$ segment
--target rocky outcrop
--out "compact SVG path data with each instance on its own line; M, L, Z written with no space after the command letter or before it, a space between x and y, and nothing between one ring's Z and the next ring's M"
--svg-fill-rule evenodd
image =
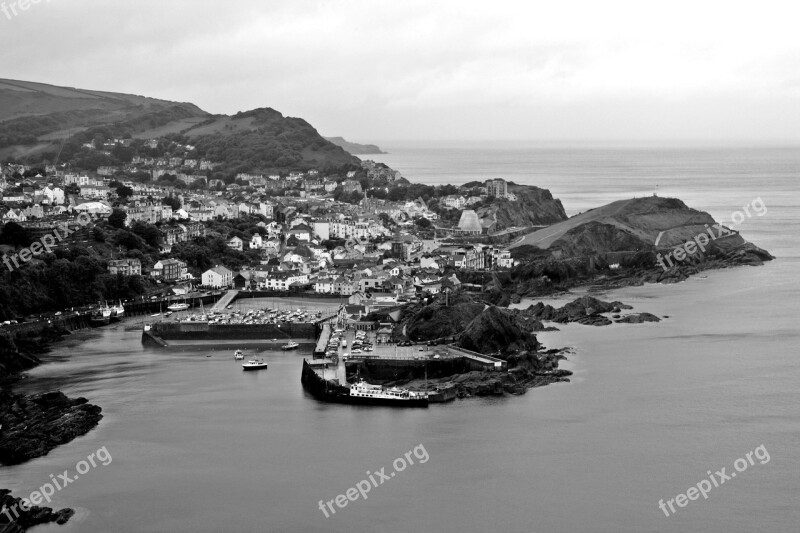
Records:
M660 322L660 319L656 316L652 314L644 312L646 313L636 313L627 315L616 321L618 323L638 324L648 322Z
M465 398L481 396L502 396L506 394L523 395L528 389L559 382L569 382L570 371L557 368L559 361L565 359L565 353L570 353L570 349L555 349L539 352L527 352L513 355L508 357L510 372L484 372L474 371L436 380L420 380L389 382L387 386L399 385L414 390L433 392L444 388L455 387L457 398Z
M479 208L477 213L483 225L498 230L513 227L519 227L538 226L556 223L567 219L566 213L560 200L554 198L549 190L536 187L508 184L508 191L516 195L516 200L496 198L490 205Z
M27 396L17 395L4 390L0 393L0 464L7 465L19 464L28 460L45 455L54 448L88 432L96 426L102 417L101 408L91 404L84 398L70 399L60 392L51 392Z
M35 526L54 522L60 525L65 524L74 514L74 510L67 508L56 511L47 507L32 506L25 512L22 507L22 498L13 497L8 489L0 489L0 509L5 509L7 513L0 513L0 533L21 533Z
M590 296L584 296L573 301L560 308L555 308L542 302L529 306L523 313L538 320L544 320L562 323L576 322L587 325L608 325L613 322L600 313L619 313L621 309L632 309L632 307L619 301L605 302Z
M502 358L507 358L509 355L524 351L534 351L540 347L535 335L517 319L517 314L511 311L499 308L495 306L490 306L472 320L458 339L456 344L461 347L473 351L485 354L496 354Z

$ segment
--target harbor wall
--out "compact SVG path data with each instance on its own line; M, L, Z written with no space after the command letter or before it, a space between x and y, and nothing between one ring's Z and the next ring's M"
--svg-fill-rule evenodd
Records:
M377 358L375 359L366 359L362 361L347 361L346 368L348 375L357 373L366 379L381 380L416 379L428 378L435 379L451 376L469 371L468 362L465 358L434 360L420 360L398 359Z
M255 340L270 339L287 340L316 339L319 328L315 323L250 324L211 324L207 322L160 322L152 325L151 330L152 334L164 340L195 340L246 339Z

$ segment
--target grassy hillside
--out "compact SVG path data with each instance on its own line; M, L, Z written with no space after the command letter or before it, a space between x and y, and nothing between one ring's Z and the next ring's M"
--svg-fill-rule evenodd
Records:
M62 87L32 82L0 79L0 159L22 159L30 163L52 162L64 143L73 148L67 153L74 154L75 135L90 134L101 128L106 135L147 139L176 134L198 146L198 155L244 170L282 171L314 168L339 170L359 167L360 160L325 139L304 119L287 117L270 108L262 108L230 116L209 114L193 104L166 101L142 96Z

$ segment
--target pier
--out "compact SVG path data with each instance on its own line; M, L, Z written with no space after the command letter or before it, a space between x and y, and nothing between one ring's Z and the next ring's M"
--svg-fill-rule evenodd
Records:
M229 290L215 303L211 310L211 313L220 312L224 310L227 306L233 302L238 295L239 290Z

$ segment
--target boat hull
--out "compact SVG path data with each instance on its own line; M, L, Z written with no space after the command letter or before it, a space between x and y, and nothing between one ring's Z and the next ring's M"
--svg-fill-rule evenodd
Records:
M326 381L314 371L304 359L301 377L301 381L305 389L320 401L357 405L399 407L428 407L429 403L428 398L402 399L382 398L351 396L349 386L340 385L335 382Z

